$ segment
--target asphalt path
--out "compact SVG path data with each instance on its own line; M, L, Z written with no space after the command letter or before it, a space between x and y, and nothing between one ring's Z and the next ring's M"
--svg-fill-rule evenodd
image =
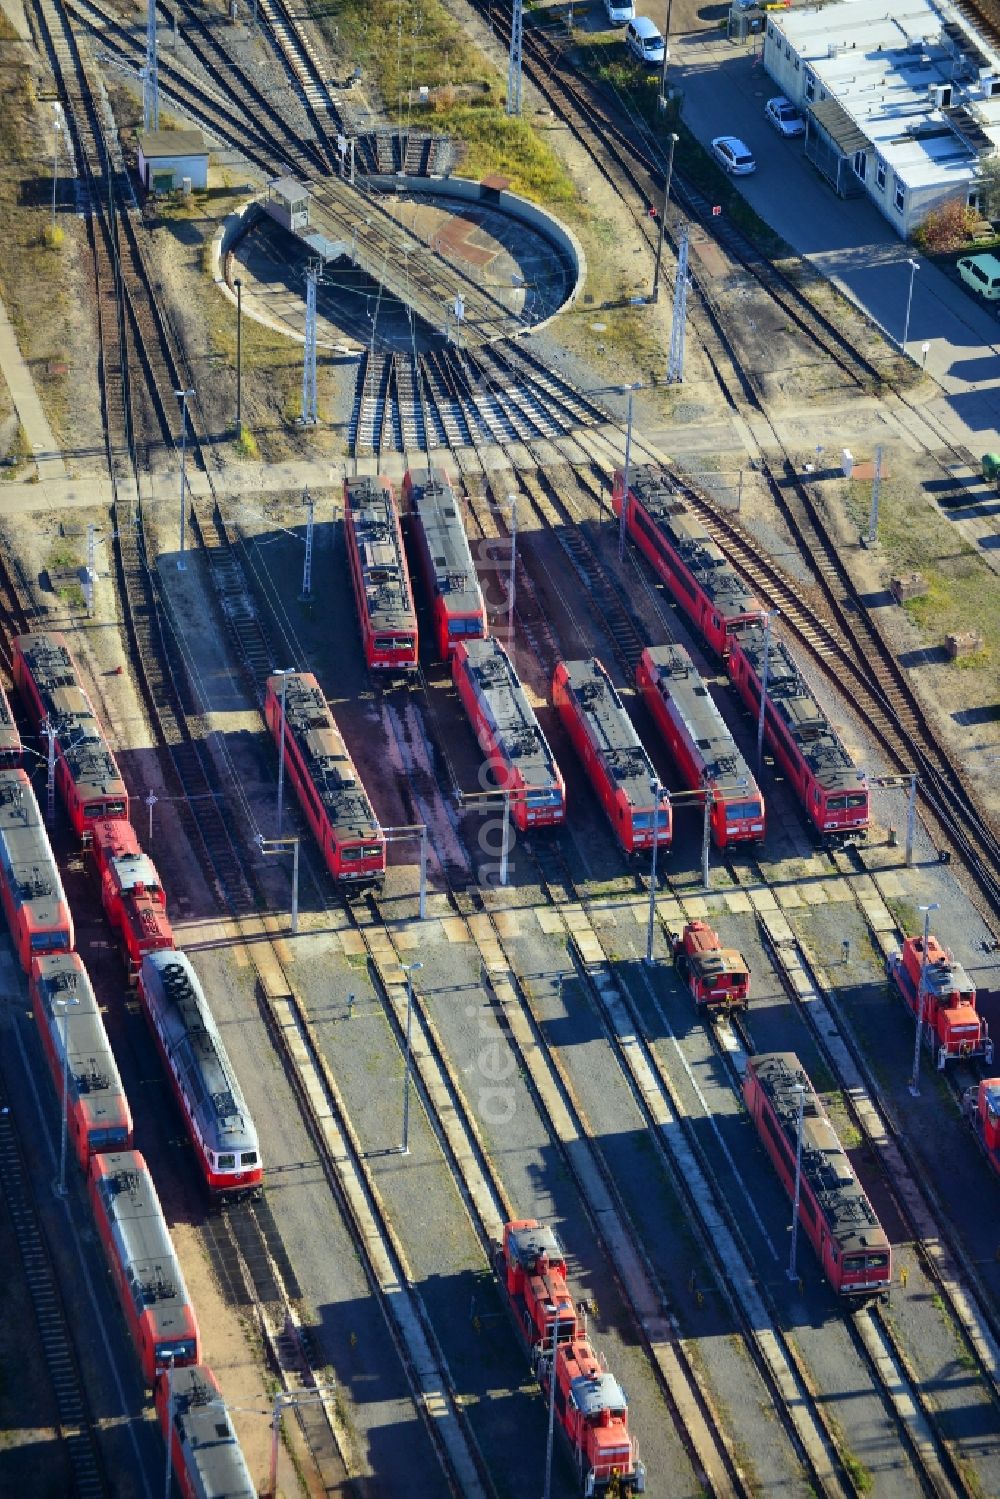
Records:
M1000 448L1000 324L993 312L899 238L874 205L865 199L841 200L804 156L802 140L785 140L764 120L765 100L780 92L749 48L728 43L717 32L694 32L672 38L670 84L683 93L682 121L706 147L715 135L732 133L744 138L759 164L755 175L733 180L751 205L794 249L868 312L894 343L903 341L911 273L913 285L907 344L911 356L921 362L923 342L927 342L926 369L940 383L942 395L927 404L955 440L978 454ZM662 7L656 2L648 8L656 20ZM909 259L916 258L919 270L912 274Z

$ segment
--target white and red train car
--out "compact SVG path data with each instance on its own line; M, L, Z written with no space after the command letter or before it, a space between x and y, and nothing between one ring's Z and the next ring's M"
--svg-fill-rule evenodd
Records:
M511 817L521 831L562 822L565 818L565 789L562 775L506 651L494 637L457 644L452 660L454 683L498 788L509 793Z
M672 947L678 974L687 985L699 1009L724 1011L748 1008L750 996L750 975L747 963L737 950L723 948L718 934L705 921L695 920L686 924L680 935L672 934Z
M994 1049L986 1020L978 1014L976 988L965 969L932 933L928 937L925 956L923 934L904 939L902 950L890 954L886 963L889 980L914 1015L921 1009L924 1040L940 1070L950 1061L981 1058L988 1067L992 1062Z
M484 601L457 497L445 469L407 470L403 482L403 495L411 515L411 534L430 603L436 648L442 661L449 660L459 639L484 638L488 634Z
M15 637L12 649L14 681L23 696L35 728L46 720L55 734L56 783L75 832L88 844L96 820L128 818L128 793L63 635L57 632L39 632Z
M418 629L397 507L392 484L383 476L367 476L344 480L344 513L347 550L366 662L371 670L414 671L418 664Z
M977 1085L966 1090L963 1096L963 1112L970 1124L994 1171L1000 1174L1000 1076L981 1080Z
M646 1474L628 1423L628 1404L621 1386L592 1348L568 1287L565 1255L552 1229L531 1218L506 1223L502 1244L495 1249L496 1270L511 1313L543 1390L548 1394L554 1370L554 1412L577 1468L581 1494L587 1499L610 1489L620 1494L644 1493Z
M557 663L553 678L553 703L595 789L621 847L630 855L651 848L655 837L658 846L668 850L672 840L672 817L668 791L660 782L621 699L601 661L595 659ZM654 809L654 792L658 790L657 805Z
M743 1083L744 1098L763 1144L789 1196L793 1197L797 1146L799 1088L802 1092L803 1129L799 1221L818 1257L826 1279L838 1294L855 1297L875 1294L888 1289L892 1271L890 1243L857 1177L819 1098L797 1057L789 1052L749 1056Z
M264 716L281 754L282 686L284 682L285 762L288 775L333 879L354 886L383 883L386 869L386 840L316 677L309 673L291 673L267 679Z
M135 1150L92 1155L89 1168L89 1188L92 1210L120 1303L147 1384L153 1386L161 1369L200 1363L201 1352L199 1328L152 1179L143 1156Z
M869 792L866 773L857 767L802 676L783 642L769 631L767 685L764 732L773 753L810 820L824 843L845 843L865 838L870 819ZM734 640L728 662L728 672L746 706L755 717L759 715L766 631L753 626Z
M620 517L623 503L626 507L625 524L628 533L712 650L723 659L728 656L733 638L751 623L762 619L762 606L747 588L703 526L691 513L669 476L653 464L630 467L628 492L626 496L623 470L615 471L612 502L615 514Z
M200 982L186 954L175 950L146 953L139 971L139 993L196 1154L201 1175L211 1193L224 1200L261 1195L263 1172L257 1133Z
M133 1127L130 1109L91 983L80 957L75 952L40 955L32 960L29 987L35 1019L59 1100L66 1113L69 1139L85 1174L92 1154L126 1150L132 1147ZM68 1100L63 1097L64 1075L67 1082Z
M22 969L29 974L33 959L40 954L70 952L74 946L74 924L52 850L28 776L22 769L0 770L0 897Z
M19 731L6 693L0 688L0 769L18 768L22 763L23 747Z
M714 843L721 848L737 842L763 842L766 830L765 804L757 783L688 652L676 643L644 649L636 670L637 687L669 749L687 788L708 790L711 794L710 826Z
M198 1364L165 1368L156 1381L155 1403L165 1441L169 1447L172 1468L183 1499L257 1499L257 1492L214 1374L207 1365Z

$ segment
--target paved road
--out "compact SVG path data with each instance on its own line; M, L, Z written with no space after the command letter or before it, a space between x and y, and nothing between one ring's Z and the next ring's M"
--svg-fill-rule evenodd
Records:
M749 50L700 31L673 38L670 81L683 92L683 122L705 143L719 133L741 134L758 158L758 173L737 183L749 202L792 246L870 313L894 341L902 339L911 271L907 263L913 253L870 202L839 199L804 157L801 141L782 140L763 120L763 102L779 91ZM919 360L923 341L928 341L927 368L942 386L942 395L928 406L956 439L977 454L1000 447L1000 322L927 260L918 256L909 329L908 350ZM656 18L659 5L649 7Z
M5 306L0 300L0 369L9 389L13 402L36 464L39 478L59 479L65 476L65 465L34 385L30 370L23 357L13 328L9 320Z

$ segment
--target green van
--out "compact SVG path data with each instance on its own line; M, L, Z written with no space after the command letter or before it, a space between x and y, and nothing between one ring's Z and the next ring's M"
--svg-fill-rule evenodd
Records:
M1000 259L991 254L985 253L977 255L960 258L957 263L958 272L962 280L971 288L987 300L994 301L1000 300Z

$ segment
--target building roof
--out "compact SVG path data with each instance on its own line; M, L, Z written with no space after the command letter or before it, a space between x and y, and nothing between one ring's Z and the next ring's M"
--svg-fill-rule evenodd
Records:
M309 191L307 187L291 176L284 176L274 179L268 183L268 193L273 198L279 198L291 206L309 199Z
M1000 54L949 8L923 0L898 0L890 7L882 0L839 0L834 4L769 13L768 27L785 38L831 97L812 106L814 115L847 155L869 142L909 188L953 178L956 193L974 177L979 158L1000 149L1000 81L997 98L992 95L993 80L1000 80ZM951 88L951 99L935 94L935 90ZM849 131L852 123L861 138L856 140Z
M146 160L195 156L208 156L209 149L201 130L158 130L139 133L137 146Z

